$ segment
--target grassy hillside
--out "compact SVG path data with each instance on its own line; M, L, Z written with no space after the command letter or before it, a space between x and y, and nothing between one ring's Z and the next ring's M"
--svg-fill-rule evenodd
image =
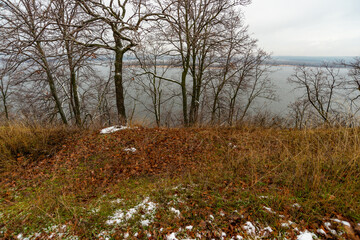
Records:
M315 236L321 239L360 239L360 129L279 130L252 127L230 128L195 128L183 129L131 128L103 135L96 131L74 131L61 129L18 126L0 128L0 238L11 239L99 239L208 239L256 239L260 238L295 239L310 239Z

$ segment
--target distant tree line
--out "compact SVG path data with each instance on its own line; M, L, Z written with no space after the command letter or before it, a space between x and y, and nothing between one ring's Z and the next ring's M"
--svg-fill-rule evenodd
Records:
M250 4L249 0L72 0L0 0L0 110L3 121L22 119L44 122L60 122L66 125L76 125L80 127L92 124L106 125L115 124L126 124L134 119L134 113L139 109L153 120L157 126L215 124L233 125L251 118L252 109L257 99L276 100L275 90L270 78L271 66L267 65L271 56L257 46L257 40L250 36L241 12L241 7ZM346 66L351 70L346 80L338 78L337 70L329 66L318 69L299 67L290 81L305 89L307 94L292 105L297 126L304 125L306 109L310 107L325 122L330 122L334 114L333 101L337 88L347 85L354 92L359 89L359 58ZM356 103L357 96L351 102Z

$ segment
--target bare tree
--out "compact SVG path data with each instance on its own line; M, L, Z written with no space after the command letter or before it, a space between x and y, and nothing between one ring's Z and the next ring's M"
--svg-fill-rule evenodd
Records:
M173 67L172 61L168 57L168 51L162 43L156 39L156 34L149 35L136 49L135 54L138 61L140 69L136 68L134 74L136 77L136 82L140 89L139 89L141 93L146 94L146 99L143 97L135 99L141 102L145 109L153 114L156 124L158 127L162 125L162 120L163 110L166 111L164 105L176 96L176 94L171 94L171 88L173 84L167 80L166 76ZM151 99L151 103L147 100L147 96Z
M271 67L267 62L270 58L269 54L262 50L258 50L254 57L253 67L248 74L247 80L245 83L245 93L246 97L244 106L241 112L242 112L240 116L237 120L239 121L243 121L251 106L255 100L260 98L272 101L276 99L276 95L274 89L274 87L269 76L271 72ZM228 123L232 123L231 121Z
M302 129L305 127L307 127L307 121L309 120L309 116L308 116L310 112L308 109L310 104L309 103L309 102L303 99L294 102L289 105L290 111L290 117L293 122L293 125L295 128Z
M348 77L345 81L345 89L347 90L349 98L350 98L351 104L356 106L356 111L357 113L360 109L360 108L357 103L357 101L360 97L360 57L357 57L352 60L354 61L348 62L343 61L342 60L341 65L349 69L348 72Z
M183 1L177 0L162 1L162 11L166 13L166 22L159 22L159 29L162 33L161 35L166 43L170 44L172 48L172 55L177 56L182 70L180 79L175 81L181 86L183 120L185 127L197 123L202 90L205 82L206 70L210 68L213 63L213 50L219 43L221 38L221 34L226 30L225 25L231 17L231 14L237 6L247 4L250 2L245 0L237 1L227 1L207 0L203 1L197 0L187 0ZM188 80L189 76L191 80L190 83L192 85L190 90L188 90ZM189 94L191 99L190 104L190 109L188 109L188 100Z
M78 73L80 69L85 68L85 64L89 64L89 59L96 58L95 52L96 48L89 48L78 44L71 39L76 39L80 40L84 37L83 31L78 30L84 15L78 3L71 0L52 0L50 20L52 21L53 29L51 33L54 39L59 44L58 57L63 58L65 72L69 74L65 85L69 85L69 99L71 112L74 114L75 121L78 126L82 126L80 99L78 89Z
M227 31L223 33L223 39L219 42L219 46L214 51L217 56L216 65L208 72L211 76L208 83L213 95L211 110L211 123L215 123L216 112L220 110L221 100L224 101L224 99L221 99L224 91L229 87L229 83L235 79L242 70L245 74L244 67L244 60L246 60L246 54L249 53L249 49L255 47L256 40L250 38L247 32L247 27L244 26L241 16L232 13L231 21L227 25ZM243 77L239 79L242 81Z
M328 64L323 64L323 66L314 68L304 66L298 67L294 70L294 74L288 79L289 82L296 84L298 89L302 89L305 90L305 95L301 98L310 103L313 108L325 123L329 124L331 119L331 114L335 113L335 109L334 102L335 98L339 93L336 91L343 86L344 82L339 69L331 66Z
M6 63L3 59L0 58L0 96L4 113L5 115L6 120L9 120L8 100L11 94L10 88L11 86L11 82L9 78L9 69Z
M112 1L98 0L76 0L88 15L88 19L83 21L83 27L96 23L101 23L101 28L96 32L92 32L93 37L82 43L81 44L91 47L95 47L105 49L114 53L115 57L114 66L114 76L116 99L119 121L121 123L126 123L126 113L124 97L123 74L123 62L125 54L137 45L137 33L141 28L145 21L155 20L159 18L160 13L155 13L150 6L149 1L139 0Z
M56 84L56 78L54 74L56 67L56 62L54 59L56 52L48 50L56 50L56 48L48 39L49 29L50 23L48 19L50 5L48 1L22 0L15 1L9 0L1 0L0 15L3 34L3 50L9 54L16 55L19 64L29 64L29 70L34 69L33 73L37 74L44 73L46 77L46 81L50 90L51 95L61 119L64 124L68 123L63 106L61 98L59 96Z

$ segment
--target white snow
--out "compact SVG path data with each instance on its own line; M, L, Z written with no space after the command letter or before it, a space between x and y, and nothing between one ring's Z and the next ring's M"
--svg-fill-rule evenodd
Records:
M317 233L318 233L325 236L327 235L325 231L322 229L317 229Z
M277 213L271 209L271 208L263 206L263 207L267 212L275 214Z
M180 216L181 212L180 214L180 211L172 207L171 206L170 211L171 211L177 215Z
M232 144L234 143L229 143L228 146L233 149L236 149L237 147L237 145Z
M136 206L130 209L129 209L125 214L123 210L119 209L115 211L115 212L106 222L107 225L111 225L120 224L127 220L131 219L135 214L139 212L140 208L144 210L145 214L141 216L144 220L140 223L144 226L146 226L150 224L150 220L146 219L146 215L153 215L153 214L156 209L156 204L152 202L149 201L149 198L146 198L145 200Z
M339 223L341 223L346 226L351 227L351 224L349 222L340 220L338 219L330 219L333 221Z
M176 233L171 233L169 236L168 234L166 239L169 240L177 240L176 235Z
M186 230L190 230L190 232L193 228L193 226L191 225L185 227Z
M129 233L127 232L126 232L123 237L125 238L125 239L129 237Z
M146 219L147 220L142 220L141 223L142 226L148 226L150 224L150 220Z
M209 215L209 217L213 220L214 220L214 216L213 215Z
M113 200L109 203L114 204L119 204L124 200L120 199L116 199L114 200Z
M219 214L221 215L219 216L223 216L221 217L225 216L225 213L221 210Z
M292 207L297 208L301 208L301 205L297 203L296 203L292 205Z
M100 131L101 134L107 134L119 131L121 130L130 129L130 127L124 126L114 126L106 128L105 128Z
M90 210L92 211L90 212L94 213L98 213L100 211L100 207L98 207Z
M315 237L316 239L316 235L306 230L305 232L301 232L300 235L297 236L297 240L311 240Z
M129 152L133 152L133 153L137 151L137 149L133 147L129 148L125 148L124 151Z
M106 224L109 225L119 224L123 222L124 216L123 210L119 209L110 217L110 219L106 221Z
M29 240L29 238L25 238L22 233L21 233L17 235L17 239L22 240Z
M256 231L256 229L254 225L249 221L248 220L245 224L244 226L243 224L243 229L250 235L255 235Z
M288 223L281 223L281 227L288 228L293 224L295 223L291 221L286 222Z
M77 236L72 236L68 234L67 225L52 225L44 228L43 227L43 232L44 232L51 235L47 238L50 239L55 239L53 238L60 239L64 239L66 235L66 239L73 240L77 240L80 238ZM41 236L41 232L38 232L30 234L26 238L23 233L19 233L16 237L16 239L21 240L26 240L37 239ZM2 233L1 230L0 233Z
M269 227L265 227L264 230L265 231L269 232L269 233L273 232L272 228L268 226Z
M259 198L264 199L268 199L270 197L268 196L259 196Z
M287 223L281 223L281 227L288 228L291 226Z
M324 225L327 229L328 230L334 235L337 235L337 232L333 229L329 228L331 227L331 223L329 222L325 222Z

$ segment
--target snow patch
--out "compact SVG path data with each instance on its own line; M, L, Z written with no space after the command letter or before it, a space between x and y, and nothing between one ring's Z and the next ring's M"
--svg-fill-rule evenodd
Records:
M281 227L287 228L291 228L289 227L295 223L291 221L286 222L288 223L281 223Z
M234 143L229 143L228 146L233 149L239 148L237 147L239 146L232 144Z
M123 222L124 218L124 214L122 210L120 208L119 210L115 210L117 211L111 216L109 220L106 221L106 224L109 225L115 225L115 224L117 225Z
M301 208L301 205L297 203L296 203L292 205L292 207L297 208Z
M67 225L54 225L43 228L43 232L47 234L51 234L48 237L48 239L62 239L77 240L79 239L78 236L72 236L69 234ZM33 233L30 235L26 237L25 237L23 233L19 233L16 237L16 239L20 240L24 240L39 239L42 233L40 232L36 232L38 233Z
M113 126L111 127L105 128L100 131L101 134L107 134L115 132L122 130L128 129L132 129L130 127L126 126Z
M110 240L110 238L111 238L109 233L106 231L104 230L100 232L97 236L99 239L100 240Z
M193 228L193 226L191 225L185 227L186 230L190 230L190 232Z
M150 220L146 219L147 220L142 220L141 223L142 226L149 226L150 222Z
M322 229L317 229L317 233L318 233L325 236L327 235L325 231Z
M148 226L150 223L153 217L154 212L156 209L156 204L152 202L149 201L149 198L146 198L143 202L125 212L121 209L116 210L115 212L106 222L107 225L117 225L122 223L130 219L137 213L142 209L145 213L140 217L143 219L140 223L144 226ZM146 215L150 215L150 220L145 218L148 216Z
M180 216L181 212L180 214L180 211L172 207L171 206L170 211L174 213L178 216Z
M311 239L316 238L316 235L315 234L310 232L306 230L306 231L299 233L301 234L297 236L297 240L313 240Z
M245 224L244 226L243 224L243 229L250 235L255 235L256 231L256 229L254 225L249 221L248 220Z
M22 233L21 233L17 235L17 239L22 240L29 240L29 238L25 238Z
M137 151L137 149L133 147L129 148L125 148L124 151L127 152L133 152L133 153Z
M270 197L268 196L259 196L260 199L268 199Z
M109 203L114 204L119 204L124 201L121 199L116 199L114 200L113 200Z
M340 220L338 219L330 219L335 222L340 223L346 226L351 227L351 224L349 222Z
M166 239L169 240L177 240L176 235L176 233L172 233L169 235L167 235Z
M336 230L329 228L331 227L331 223L329 222L325 222L324 225L326 229L330 231L333 235L337 235L337 234Z
M263 206L263 207L267 212L275 214L277 213L271 209L271 208Z

